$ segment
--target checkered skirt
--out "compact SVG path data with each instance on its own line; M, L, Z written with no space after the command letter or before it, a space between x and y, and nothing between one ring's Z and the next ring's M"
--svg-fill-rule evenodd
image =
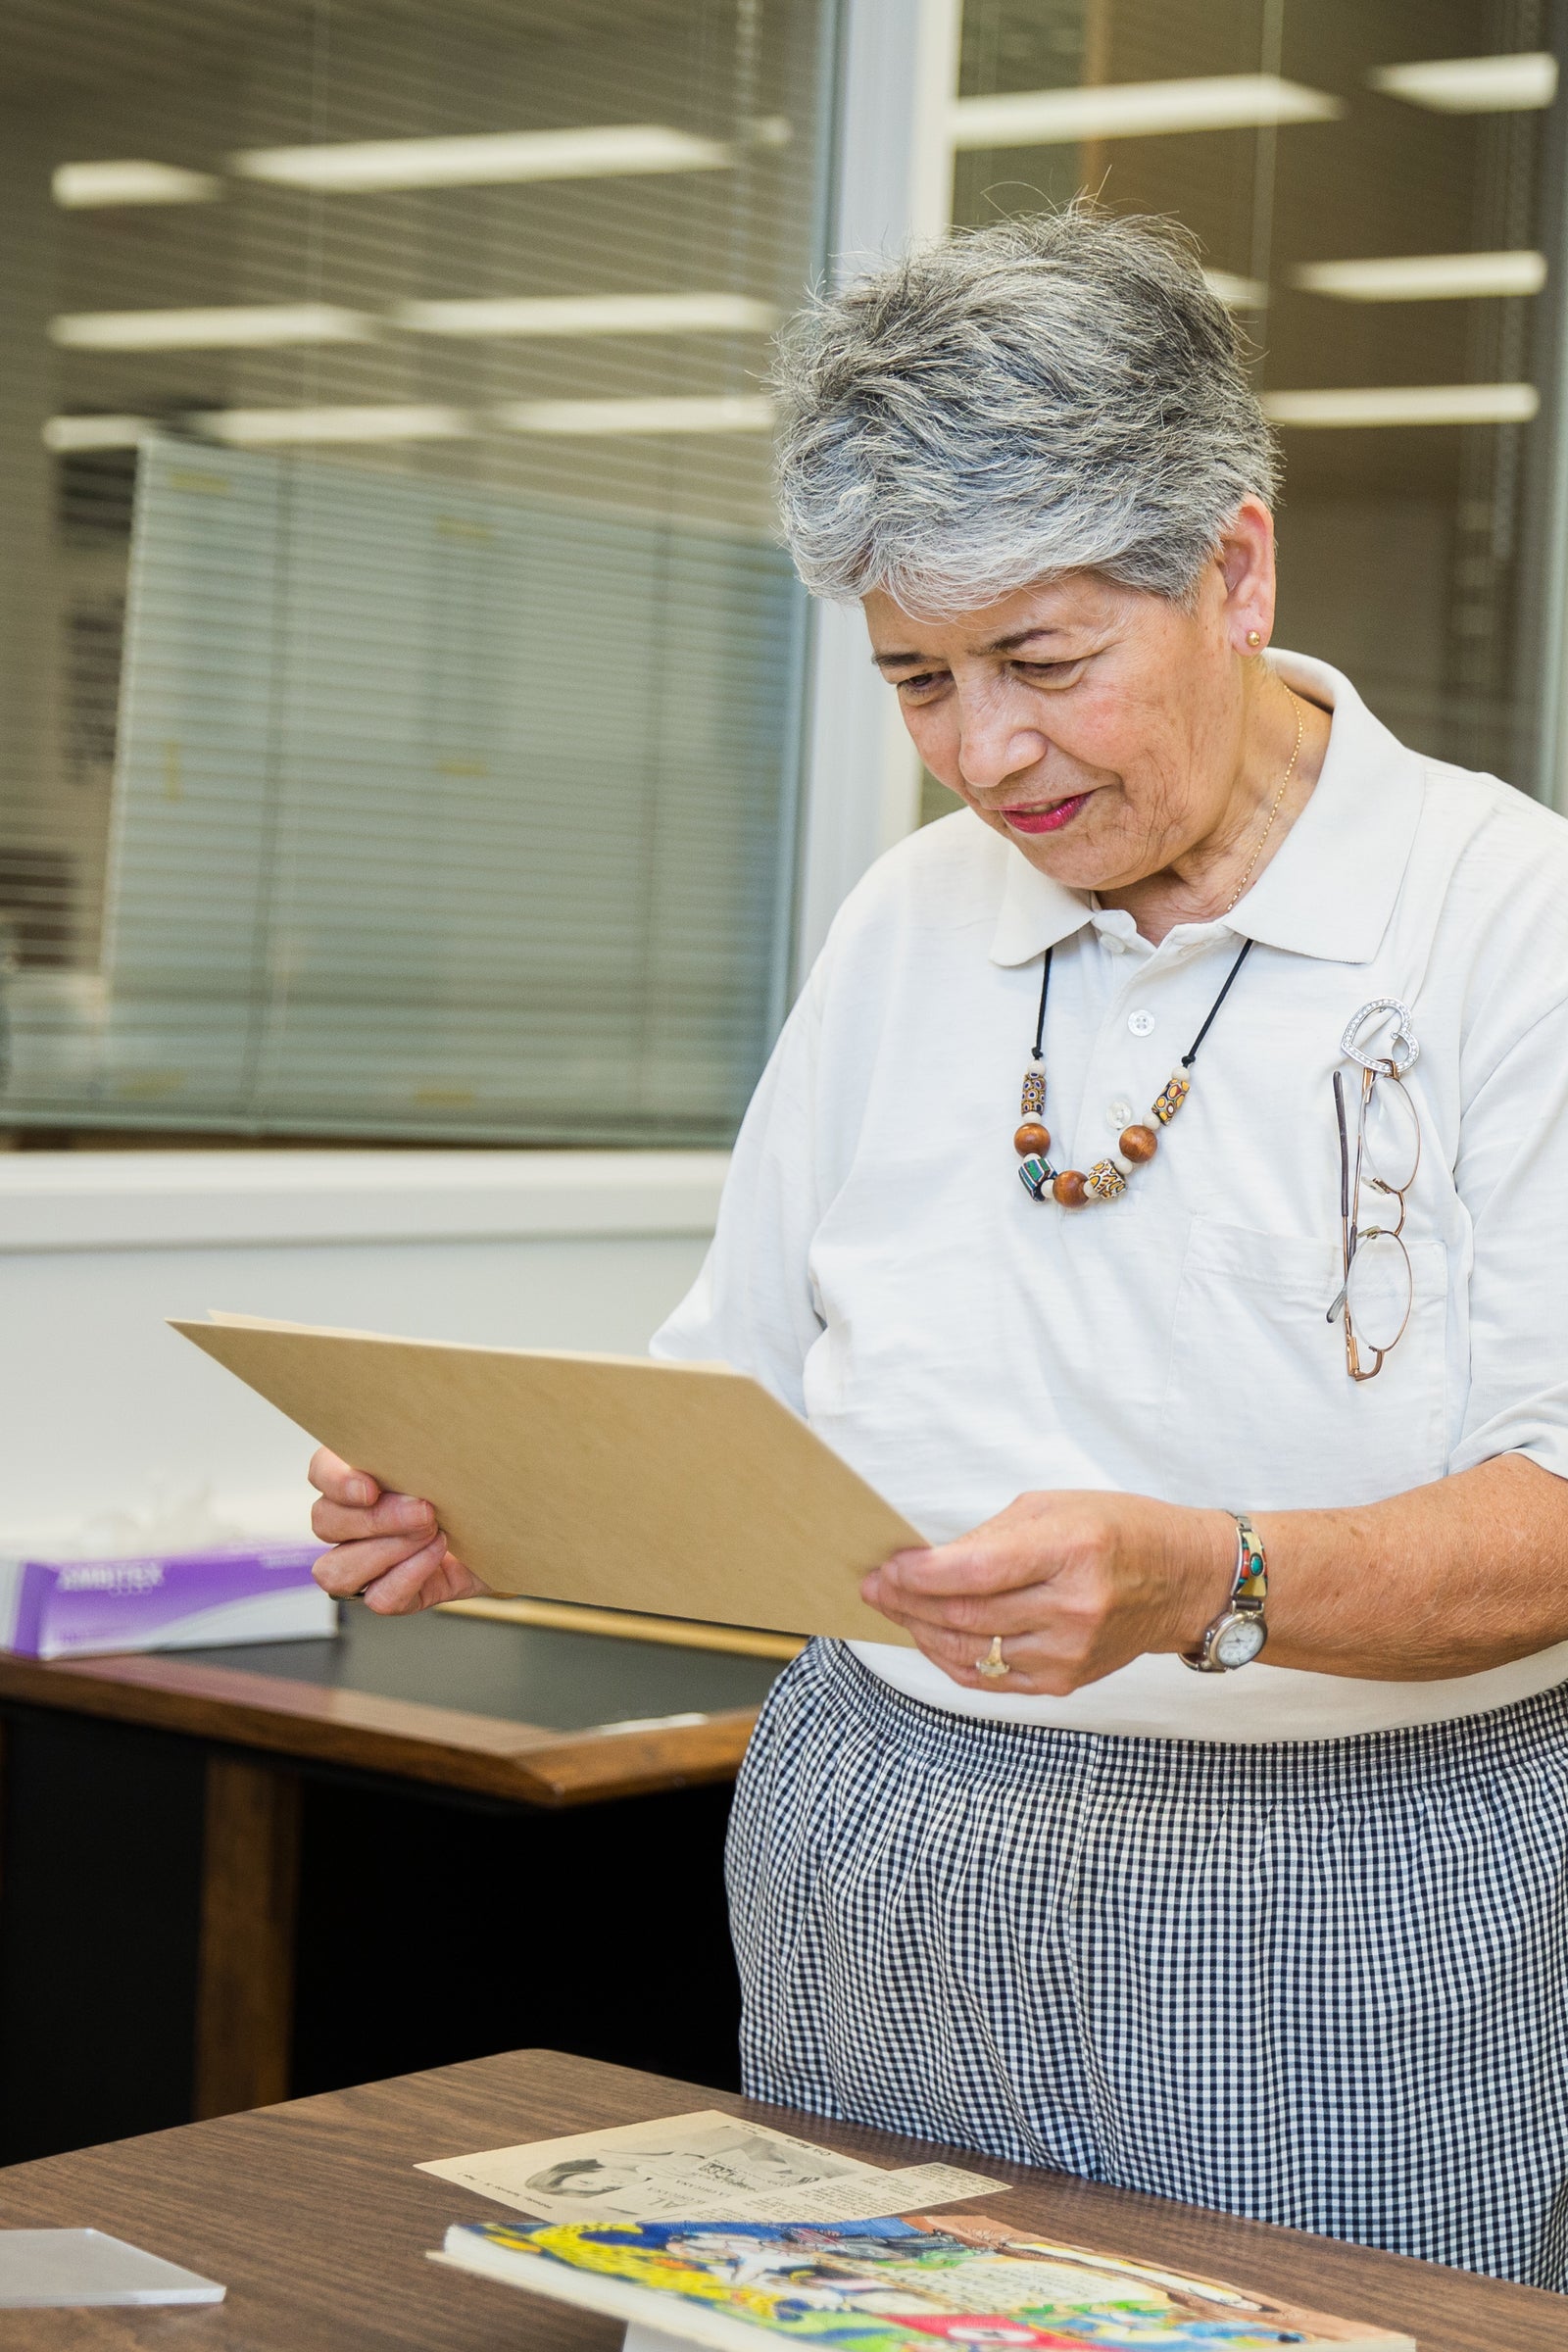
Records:
M748 2090L797 2107L1558 2290L1568 2290L1568 1688L1458 1722L1314 1743L1244 1746L1093 1735L982 1721L924 1706L884 1686L842 1644L814 1642L775 1687L741 1775L729 1838L729 1894L744 1986L743 2062Z

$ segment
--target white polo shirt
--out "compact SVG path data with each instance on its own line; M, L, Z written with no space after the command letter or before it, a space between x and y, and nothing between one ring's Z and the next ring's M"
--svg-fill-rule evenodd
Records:
M1253 1512L1369 1502L1514 1450L1568 1478L1568 824L1508 787L1405 750L1327 665L1279 654L1280 674L1334 714L1317 789L1277 854L1231 915L1145 942L1129 916L1063 888L963 809L898 845L851 895L779 1042L742 1128L712 1248L695 1289L653 1343L660 1356L727 1361L759 1377L933 1542L956 1537L1029 1490L1099 1488ZM861 1658L897 1689L956 1712L1102 1732L1245 1741L1331 1738L1482 1711L1568 1680L1568 1646L1461 1680L1392 1684L1256 1665L1228 1676L1194 1676L1174 1655L1148 1656L1065 1698L997 1696L963 1690L913 1650L864 1643ZM1328 1307L1341 1283L1338 1140L1331 1082L1348 1017L1384 995L1411 1005L1421 1056L1408 1081L1423 1125L1422 1161L1406 1206L1415 1301L1406 1333L1375 1380L1352 1384ZM1047 947L1054 949L1045 1045L1054 1163L1088 1168L1150 1104L1199 1028L1244 937L1256 943L1197 1059L1190 1098L1121 1200L1067 1213L1026 1195L1012 1143Z

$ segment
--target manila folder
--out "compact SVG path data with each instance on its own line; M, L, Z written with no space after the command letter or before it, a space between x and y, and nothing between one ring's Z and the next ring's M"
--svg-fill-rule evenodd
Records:
M924 1540L816 1436L753 1379L722 1366L423 1342L224 1315L210 1322L174 1320L172 1326L317 1439L389 1487L430 1498L456 1553L495 1592L771 1631L910 1644L908 1636L858 1598L859 1578L889 1555Z

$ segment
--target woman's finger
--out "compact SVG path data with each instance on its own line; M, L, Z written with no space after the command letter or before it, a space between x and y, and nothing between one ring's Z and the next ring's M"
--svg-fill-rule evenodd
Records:
M886 1580L880 1585L870 1578L861 1592L872 1606L912 1630L918 1625L988 1642L995 1635L1020 1635L1051 1625L1071 1615L1065 1596L1053 1585L1031 1584L993 1593L962 1593L945 1597L906 1594Z
M445 1537L438 1531L433 1535L373 1538L340 1544L317 1560L312 1573L318 1586L338 1597L352 1597L413 1557L445 1545Z
M308 1481L323 1495L338 1503L365 1506L374 1503L380 1492L377 1482L368 1473L353 1467L325 1446L319 1446L314 1454L307 1470Z
M970 1537L946 1545L895 1554L872 1574L889 1581L907 1598L936 1598L1007 1592L1021 1585L1037 1585L1052 1562L1042 1559L1040 1542L992 1542Z
M325 1542L339 1544L379 1536L407 1535L424 1541L434 1532L438 1521L432 1504L421 1498L396 1493L384 1493L368 1507L348 1506L323 1495L313 1507L311 1524L316 1535Z
M376 1614L411 1614L450 1599L471 1596L487 1590L446 1547L443 1538L368 1586L362 1596L367 1607Z

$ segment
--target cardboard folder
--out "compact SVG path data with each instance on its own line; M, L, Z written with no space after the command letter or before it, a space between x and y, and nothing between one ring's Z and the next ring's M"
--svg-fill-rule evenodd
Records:
M172 1326L320 1442L390 1488L429 1498L457 1555L497 1592L799 1635L823 1635L908 1644L908 1636L859 1600L858 1580L890 1554L924 1540L819 1439L754 1380L723 1366L416 1341L220 1314L209 1322L174 1320Z

